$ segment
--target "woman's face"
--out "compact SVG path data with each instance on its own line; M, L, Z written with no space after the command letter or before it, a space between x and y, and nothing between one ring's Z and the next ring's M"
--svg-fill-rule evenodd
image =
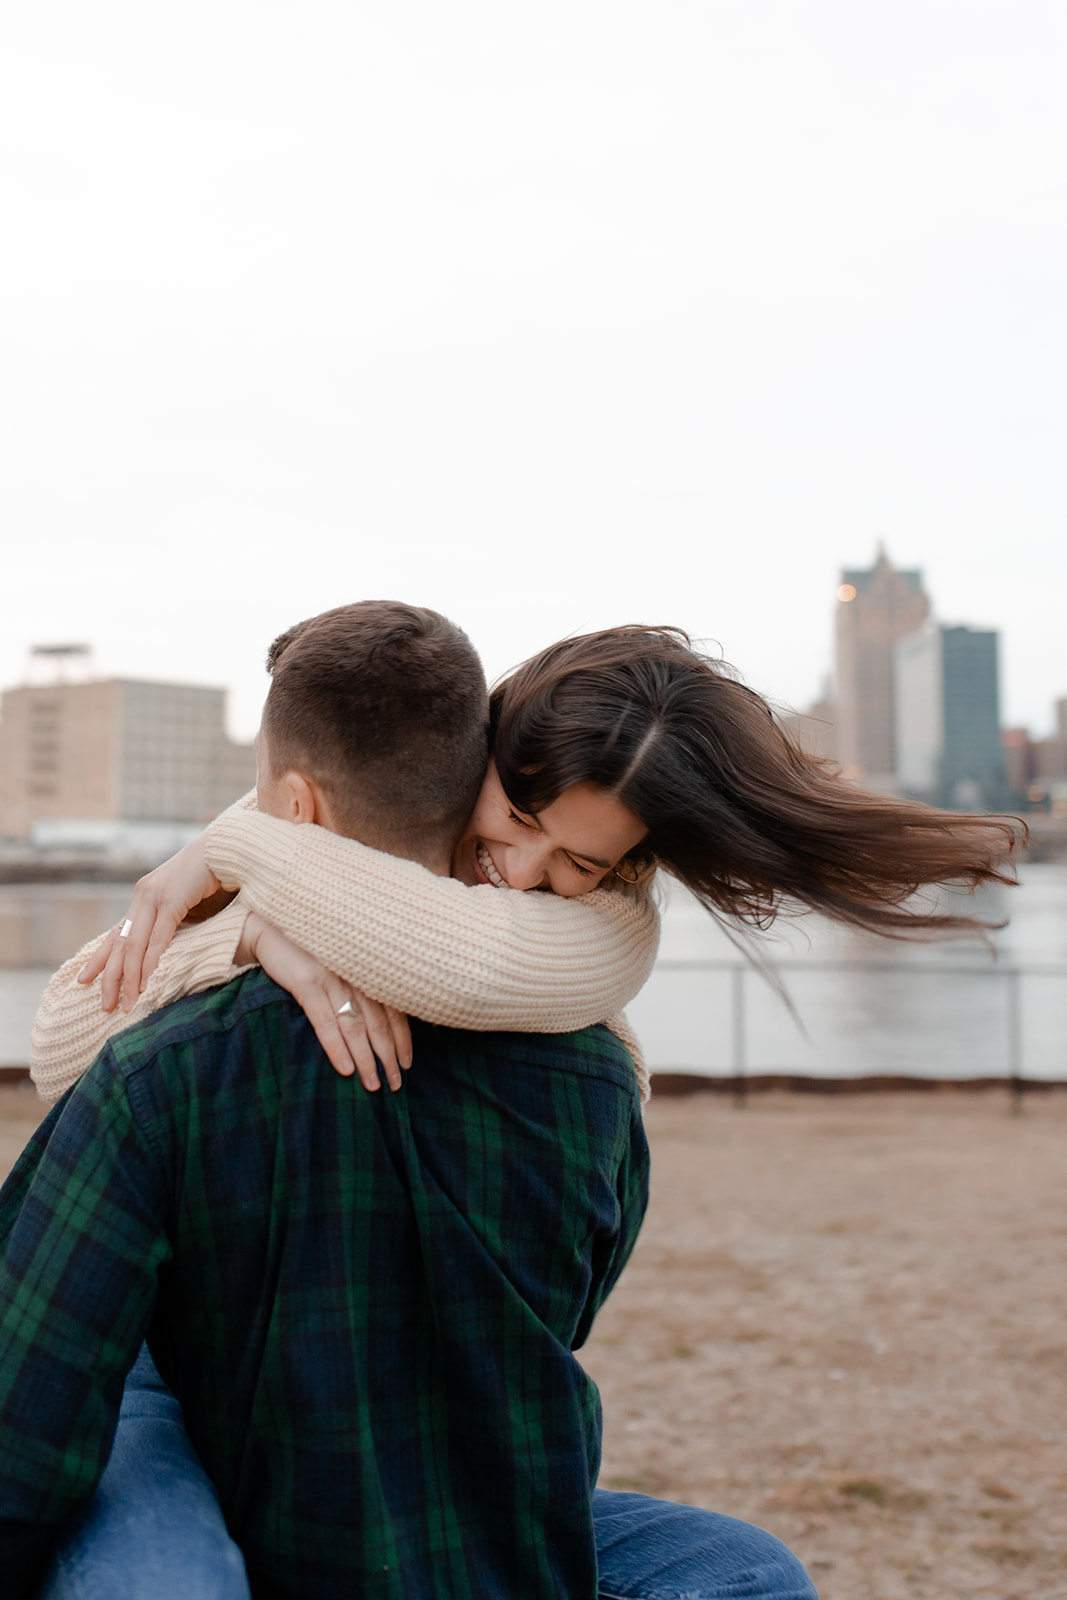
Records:
M475 808L453 856L453 876L470 885L488 883L520 889L543 889L567 897L579 896L596 887L622 858L639 844L647 832L643 823L610 793L588 782L575 783L535 816L519 813L510 805L491 760Z

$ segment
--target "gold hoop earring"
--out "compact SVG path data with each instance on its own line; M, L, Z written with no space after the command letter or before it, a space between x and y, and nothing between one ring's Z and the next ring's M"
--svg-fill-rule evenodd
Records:
M640 879L642 870L639 864L633 861L629 861L625 860L617 863L613 870L615 875L620 881L629 885L635 885ZM621 870L624 865L630 870L626 872Z

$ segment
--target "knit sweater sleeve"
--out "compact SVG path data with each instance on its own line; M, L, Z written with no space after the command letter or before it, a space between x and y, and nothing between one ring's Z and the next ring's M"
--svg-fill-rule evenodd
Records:
M574 899L484 886L469 887L311 824L294 825L239 806L221 815L207 832L207 862L225 886L241 888L244 902L334 972L375 999L436 1024L466 1029L565 1032L589 1026L620 1010L640 989L651 971L658 942L658 915L648 898L602 889Z
M56 972L45 991L31 1037L30 1073L41 1097L50 1102L59 1098L93 1062L108 1039L180 997L224 983L248 968L233 963L248 908L238 900L207 921L179 929L131 1011L106 1012L102 1009L99 977L90 986L77 983L77 974L107 934L89 943Z

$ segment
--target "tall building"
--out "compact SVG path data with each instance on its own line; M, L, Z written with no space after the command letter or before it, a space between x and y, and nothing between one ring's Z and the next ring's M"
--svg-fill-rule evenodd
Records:
M844 569L837 593L836 658L837 756L845 775L875 787L893 788L896 768L894 698L893 649L898 640L915 631L929 615L929 600L923 589L921 571L894 569L880 543L874 566L869 569Z
M1004 753L1006 779L1013 796L1013 805L1024 801L1033 778L1032 763L1032 748L1027 729L1022 727L1002 729L1001 740Z
M109 825L203 824L255 783L255 761L253 747L230 742L224 726L225 690L188 685L116 679L75 683L26 684L7 690L0 701L0 837L24 840L50 828L54 836L66 824L74 835L79 826L105 845Z
M1034 761L1034 777L1039 781L1053 781L1067 779L1067 698L1061 698L1054 702L1055 732L1048 738L1037 741L1032 746Z
M1005 729L1002 734L1008 784L1014 796L1014 802L1032 801L1039 803L1048 799L1048 788L1053 785L1058 787L1067 781L1067 698L1060 698L1054 704L1055 727L1051 736L1032 741L1026 728Z
M897 776L903 792L941 806L968 810L991 809L1005 803L1006 769L999 724L998 636L995 631L928 622L898 642L893 650Z

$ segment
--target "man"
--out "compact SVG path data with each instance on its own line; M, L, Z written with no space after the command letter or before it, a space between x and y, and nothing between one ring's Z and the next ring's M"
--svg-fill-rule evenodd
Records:
M172 1007L117 1038L40 1127L4 1190L0 1216L0 1556L11 1596L35 1594L65 1519L91 1494L108 1457L123 1381L143 1338L181 1405L189 1434L244 1558L254 1596L595 1596L599 1551L616 1593L811 1596L804 1574L774 1540L748 1545L728 1519L623 1495L592 1502L600 1439L597 1394L572 1355L628 1255L646 1202L647 1156L629 1057L613 1035L598 1027L566 1038L460 1034L415 1023L416 1068L402 1095L372 1095L328 1070L304 1013L260 971ZM484 683L471 646L444 618L408 607L370 603L317 617L278 641L265 723L270 781L302 785L310 818L442 871L469 808L485 761ZM697 1588L687 1563L719 1542L717 1587ZM180 1573L158 1592L185 1595Z

